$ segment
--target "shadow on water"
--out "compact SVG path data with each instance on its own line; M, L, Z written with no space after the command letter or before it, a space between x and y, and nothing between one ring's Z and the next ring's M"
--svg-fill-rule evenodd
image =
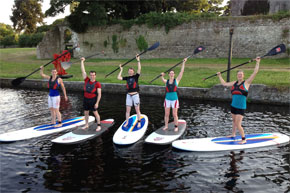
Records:
M185 152L174 149L170 145L158 146L144 143L145 137L163 125L163 98L141 96L141 112L147 115L149 119L148 129L144 137L135 144L128 146L120 146L114 145L112 139L114 134L125 118L125 96L103 94L99 111L102 119L115 118L115 125L100 137L78 144L68 146L53 144L49 141L65 133L63 132L23 141L6 144L0 144L1 166L1 181L1 191L6 192L12 191L35 192L161 192L253 192L263 190L263 192L288 192L290 186L289 177L290 149L289 144L281 147L269 147L239 151L230 151L205 153ZM47 106L47 91L1 89L0 95L1 121L0 119L1 133L16 130L46 123L50 121L50 115ZM226 103L180 99L179 118L187 121L188 128L182 138L193 138L223 136L228 134L231 130L231 120L229 102ZM246 116L243 123L246 133L279 132L290 135L290 118L289 107L249 104ZM64 119L82 115L82 93L69 93L69 102L61 104L61 109Z

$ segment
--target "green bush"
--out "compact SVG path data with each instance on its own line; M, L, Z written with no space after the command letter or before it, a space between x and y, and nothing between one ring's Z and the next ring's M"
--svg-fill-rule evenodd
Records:
M23 34L19 36L19 40L18 43L20 47L33 47L37 46L38 43L41 42L42 39L44 35L44 33L36 33L34 34Z
M11 34L13 35L8 35L3 38L2 39L0 43L0 44L4 46L4 48L7 46L13 45L17 45L17 39L18 39L16 34Z
M140 35L139 36L136 40L137 48L138 46L139 51L143 51L148 49L148 44L145 39L144 36Z

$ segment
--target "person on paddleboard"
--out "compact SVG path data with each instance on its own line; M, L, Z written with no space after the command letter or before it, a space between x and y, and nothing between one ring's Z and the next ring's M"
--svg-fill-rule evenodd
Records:
M246 100L248 93L249 88L251 84L258 72L259 68L260 61L260 57L258 57L254 60L256 60L256 65L254 71L250 77L248 79L244 80L244 72L240 70L240 71L237 72L237 80L235 81L229 82L225 82L223 78L222 77L220 72L216 73L222 85L227 87L231 87L232 101L231 106L232 122L232 133L229 137L235 137L236 135L236 129L238 129L242 137L241 145L242 144L246 143L246 140L244 130L242 126L242 121L246 108Z
M174 118L174 122L175 126L174 131L177 132L178 130L178 113L179 103L177 91L178 85L183 75L184 71L185 64L187 60L187 58L184 58L183 61L181 68L181 70L177 78L175 80L175 72L172 70L168 72L169 78L167 81L164 77L165 75L166 74L162 72L161 74L161 78L166 87L166 93L164 103L165 114L164 118L165 126L163 129L163 130L167 130L168 129L168 125L170 112L170 108L172 108L172 113Z
M62 79L57 76L57 71L56 69L52 69L51 74L51 76L44 74L43 70L43 66L40 66L40 74L44 79L48 79L49 96L48 97L48 108L50 109L51 115L51 122L54 126L56 123L56 116L59 124L54 127L61 127L62 125L62 118L61 114L59 110L60 104L60 93L59 91L61 86L64 96L66 102L68 100L65 87Z
M98 112L99 103L101 99L101 84L97 81L96 80L96 72L94 71L90 71L89 76L89 78L87 75L84 64L85 59L83 56L81 59L81 66L82 76L85 82L84 89L84 98L83 105L85 117L85 126L81 129L87 129L89 126L88 122L89 116L89 111L92 111L96 119L97 123L97 127L96 131L100 131L101 129L101 121L100 116Z
M119 79L117 80L125 80L127 81L127 85L126 106L126 122L124 126L125 127L129 126L128 125L131 109L132 106L134 105L136 112L138 120L138 122L137 127L140 128L141 126L141 118L140 105L139 88L138 81L141 71L141 67L140 58L137 54L136 57L136 58L138 65L137 73L135 74L134 75L135 71L133 68L129 68L128 71L128 75L130 76L122 77L122 75L123 69L121 64L119 65L120 67L120 71L117 78Z

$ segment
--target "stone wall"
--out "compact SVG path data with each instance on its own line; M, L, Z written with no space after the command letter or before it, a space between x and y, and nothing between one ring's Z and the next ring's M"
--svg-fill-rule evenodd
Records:
M248 102L253 103L285 105L290 105L290 88L282 91L275 88L271 88L264 85L258 84L254 84L250 86L248 97ZM230 101L231 97L230 88L224 87L221 85L216 85L211 88L203 88L181 87L178 88L179 97L182 98L203 100L218 101ZM153 96L164 97L165 90L164 86L146 85L140 85L140 95ZM125 84L120 84L102 83L102 92L106 93L121 94L126 94L126 88ZM47 89L47 81L39 80L26 80L18 87L22 88L37 89ZM83 92L83 81L65 81L65 87L68 92L72 91ZM11 84L12 79L6 79L2 78L0 81L0 88L13 88Z
M290 1L288 0L268 0L269 5L269 9L268 13L272 14L281 11L290 10ZM256 0L231 0L231 16L241 16L244 8L245 3L248 1L258 1Z
M279 21L274 21L270 19L261 19L255 20L244 17L230 17L232 18L204 21L197 21L183 24L172 29L167 34L163 28L149 28L145 25L131 27L130 30L124 30L122 26L116 25L105 27L91 27L86 33L78 34L73 32L73 39L71 43L78 43L81 49L73 54L77 57L82 56L87 56L103 50L107 54L96 56L100 58L110 58L114 59L123 58L132 58L135 54L140 52L137 46L136 39L140 36L144 37L149 46L154 44L158 40L161 45L155 50L143 55L142 58L182 58L191 54L197 46L202 45L207 49L203 52L198 54L194 57L203 58L211 58L228 57L229 39L229 32L230 28L234 28L233 41L233 57L238 58L248 57L253 58L257 56L266 54L272 48L279 44L283 43L290 48L290 18L285 18ZM60 40L58 40L58 35L52 35L48 33L38 47L38 58L51 58L53 53L60 53L63 41L62 28L68 28L65 26L60 26L59 33ZM287 57L287 53L274 56L276 57ZM114 36L118 38L114 44L112 38ZM56 46L60 51L56 52ZM111 47L115 45L114 49Z

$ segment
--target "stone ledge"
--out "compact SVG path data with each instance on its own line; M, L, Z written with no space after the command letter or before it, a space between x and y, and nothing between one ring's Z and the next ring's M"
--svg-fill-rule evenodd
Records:
M281 91L276 88L268 87L266 85L258 84L254 84L250 86L248 98L248 102L253 103L271 104L286 105L290 105L290 87L286 90ZM230 101L231 97L230 88L225 87L219 84L209 88L180 87L178 89L179 97L189 99L209 100L218 101ZM165 91L165 86L147 85L140 85L140 94L147 96L160 96L164 97ZM109 83L101 83L102 87L102 92L115 94L126 93L126 89L125 84ZM47 89L47 80L39 80L27 79L20 85L17 88ZM83 81L64 81L65 85L67 91L83 91ZM6 78L0 78L0 88L14 88L11 84L12 79Z

